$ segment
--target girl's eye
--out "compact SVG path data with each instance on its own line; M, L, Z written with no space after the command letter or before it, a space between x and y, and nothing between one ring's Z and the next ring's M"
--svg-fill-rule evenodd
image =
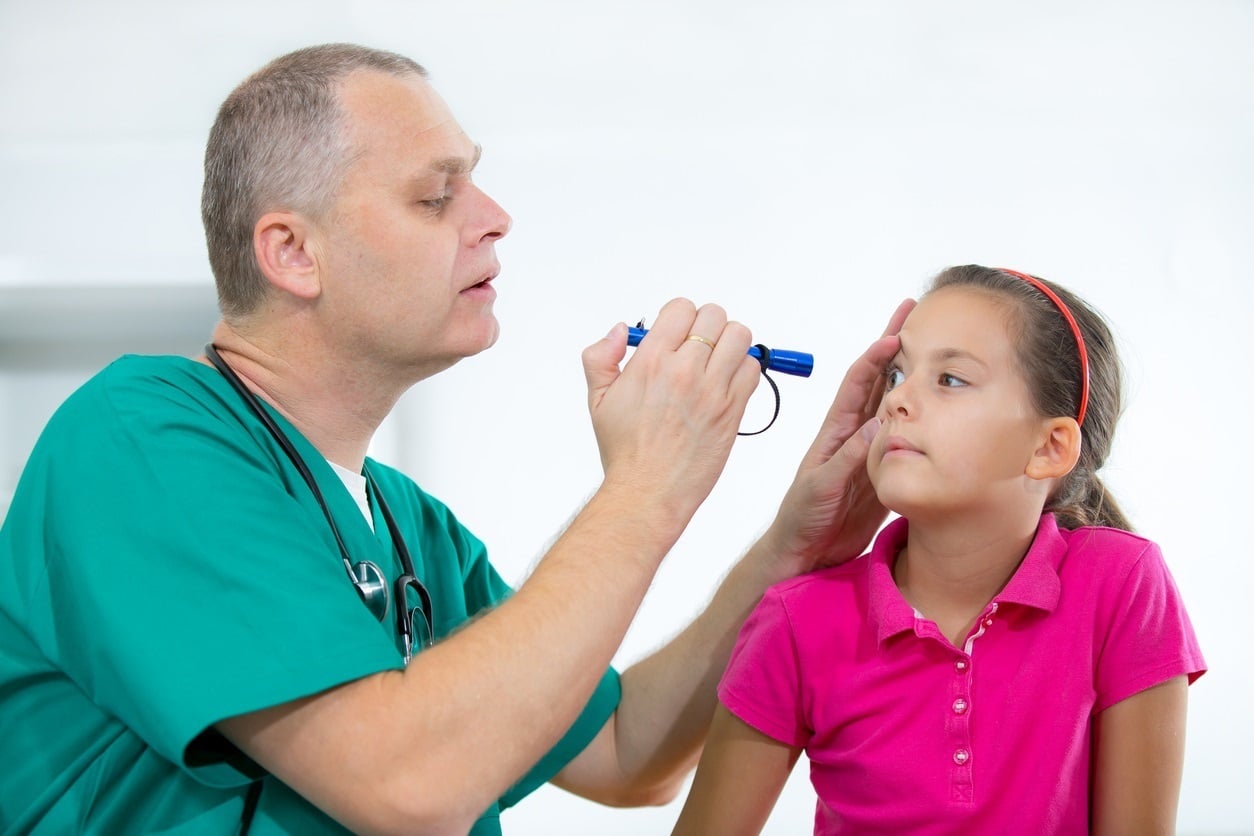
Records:
M967 386L965 381L951 374L943 373L938 377L938 382L941 387L951 388Z
M905 378L904 372L900 369L895 367L890 367L884 371L884 375L886 380L885 391L890 391L895 388L903 382Z

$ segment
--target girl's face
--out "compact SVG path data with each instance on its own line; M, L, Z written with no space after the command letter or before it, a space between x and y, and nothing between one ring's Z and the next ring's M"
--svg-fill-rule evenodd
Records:
M957 512L987 513L1017 508L1040 492L1024 470L1044 439L1046 421L1035 412L1017 362L1007 303L982 288L949 287L928 294L910 314L900 332L901 349L887 370L887 388L878 412L882 425L870 448L867 470L881 502L890 509L913 520L935 517L948 520Z

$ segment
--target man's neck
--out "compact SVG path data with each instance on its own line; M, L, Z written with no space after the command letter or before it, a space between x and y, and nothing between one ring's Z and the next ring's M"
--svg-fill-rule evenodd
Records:
M213 342L223 359L236 373L247 388L278 411L327 459L353 472L360 472L372 437L408 385L380 385L380 375L337 356L330 348L310 340L275 337L268 333L246 332L220 321L213 331Z

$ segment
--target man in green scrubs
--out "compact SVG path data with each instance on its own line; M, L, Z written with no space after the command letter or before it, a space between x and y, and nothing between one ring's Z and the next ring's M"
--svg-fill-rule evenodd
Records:
M879 370L896 350L895 337L882 338L852 368L771 529L735 566L704 613L670 644L620 675L608 666L659 564L719 477L758 373L749 332L717 308L676 300L666 305L629 363L623 324L583 352L590 408L605 471L604 483L517 591L511 591L490 565L485 548L446 508L402 474L365 457L370 438L403 391L495 342L495 243L508 233L511 218L471 180L479 153L412 60L360 47L328 44L283 56L240 85L222 106L207 146L203 214L223 315L211 338L220 356L295 450L294 459L221 372L203 358L124 356L86 383L51 418L22 475L0 536L0 831L21 833L274 833L361 832L500 833L498 813L546 780L609 805L655 804L672 798L699 754L720 674L740 623L769 583L860 552L883 516L862 480L866 424ZM384 611L364 607L345 564L369 561L389 588L403 570L403 547L431 601L393 591ZM394 609L420 607L431 618L434 643L407 659Z

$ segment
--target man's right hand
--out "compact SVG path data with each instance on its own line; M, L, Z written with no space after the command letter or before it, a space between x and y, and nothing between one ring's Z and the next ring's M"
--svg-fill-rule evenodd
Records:
M590 410L608 486L623 487L653 500L673 514L676 522L683 526L707 496L724 468L749 398L757 385L761 366L746 354L751 344L751 332L739 322L728 322L723 308L707 304L698 309L687 299L674 299L666 305L631 359L620 369L626 350L626 328L621 324L583 352Z

